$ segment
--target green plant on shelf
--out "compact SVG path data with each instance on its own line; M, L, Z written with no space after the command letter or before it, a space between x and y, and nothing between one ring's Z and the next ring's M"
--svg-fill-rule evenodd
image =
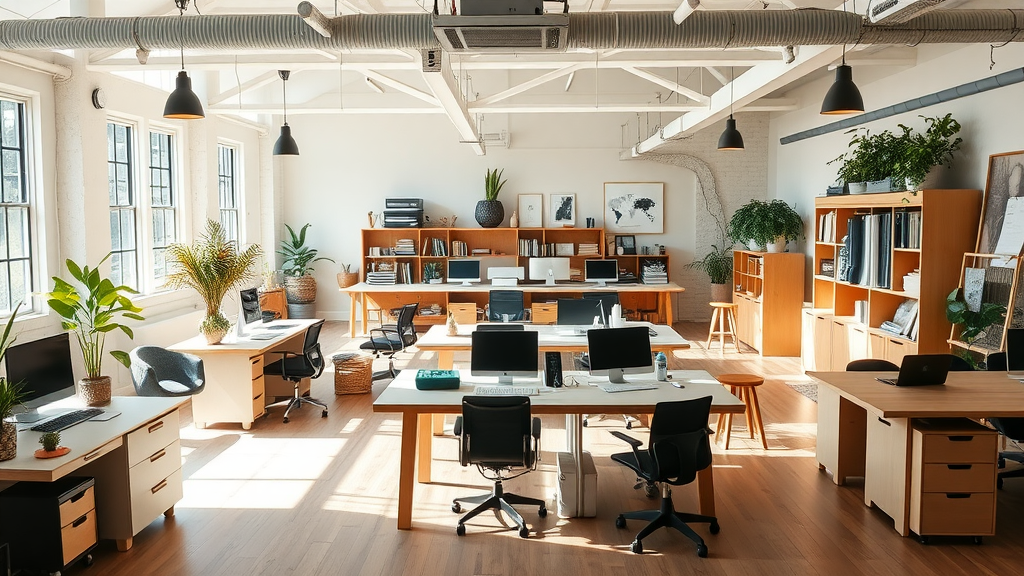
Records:
M753 200L735 211L729 223L728 234L731 239L742 244L746 244L751 241L762 249L768 245L782 239L786 241L795 241L803 236L803 222L799 214L783 200L777 199L770 201Z
M964 299L962 288L957 288L950 293L946 302L946 318L952 323L960 327L959 339L967 345L966 350L960 355L977 369L977 364L971 353L971 345L991 326L1004 321L1007 310L1005 306L993 303L982 303L977 311L972 311Z
M439 262L428 262L423 265L423 281L426 283L432 280L442 280L442 264Z
M507 180L502 180L503 169L500 170L496 169L494 170L488 169L485 178L485 199L489 201L495 201L497 197Z

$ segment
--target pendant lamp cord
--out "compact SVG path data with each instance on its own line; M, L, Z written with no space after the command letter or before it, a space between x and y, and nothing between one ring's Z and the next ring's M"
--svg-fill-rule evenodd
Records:
M731 78L730 83L730 118L734 117L733 116L734 96L734 82L735 80L734 67L730 67Z
M842 59L842 65L846 65L845 59L846 47L846 43L844 40L843 44ZM847 5L846 0L844 0L843 7L843 11L845 15L847 11L846 6ZM856 10L856 8L853 9Z
M287 79L283 79L282 85L283 91L283 124L287 126L287 102L286 91Z
M175 5L179 10L179 35L180 47L181 69L185 70L183 53L184 47L184 41L183 24L184 26L183 14L187 9L189 0L174 0Z

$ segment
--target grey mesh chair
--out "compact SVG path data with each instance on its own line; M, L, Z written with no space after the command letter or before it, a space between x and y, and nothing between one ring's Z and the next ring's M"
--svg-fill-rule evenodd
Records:
M130 352L130 366L133 383L138 396L184 396L198 394L205 388L205 373L202 359L194 355L176 352L155 346L140 346Z

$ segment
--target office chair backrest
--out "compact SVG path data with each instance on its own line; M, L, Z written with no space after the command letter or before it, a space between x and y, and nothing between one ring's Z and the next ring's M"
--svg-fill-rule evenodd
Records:
M697 472L710 466L712 458L707 426L712 400L711 396L689 400L657 403L651 425L649 452L654 466L653 475L656 480L675 485L682 485L692 482L696 477Z
M305 336L303 353L307 361L315 370L315 374L311 378L318 378L322 373L325 365L320 346L318 341L320 333L325 321L321 320L308 327Z
M949 354L952 358L950 367L949 371L973 371L974 367L963 358L957 355Z
M418 306L417 302L403 305L398 315L396 326L401 335L402 341L404 346L410 346L416 342L417 336L414 325L414 321Z
M1015 441L1019 441L1024 440L1024 418L988 418L987 421L1000 433ZM1007 371L1007 356L1006 352L999 352L988 355L986 362L988 371Z
M463 465L476 464L496 469L518 466L532 467L535 456L531 448L531 411L529 398L524 396L464 396L462 403L463 416L460 461Z
M600 300L602 303L602 320L605 325L608 326L609 322L608 318L611 312L613 305L620 303L618 292L585 292L582 296L583 299L594 300Z
M516 290L491 290L489 293L489 310L488 319L491 321L503 321L503 315L507 315L510 320L520 321L523 320L524 303L524 296L522 291Z
M900 367L886 360L870 358L868 359L856 360L848 363L845 370L848 371L867 371L871 372L890 371L899 371Z
M1007 371L1008 366L1007 359L1007 352L998 352L988 355L986 362L986 367L988 371Z

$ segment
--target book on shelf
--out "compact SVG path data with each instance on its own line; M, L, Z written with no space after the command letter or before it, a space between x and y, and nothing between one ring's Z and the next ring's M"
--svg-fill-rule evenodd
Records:
M519 239L519 256L524 257L547 257L556 255L556 245L553 243L542 243L536 239Z
M909 211L903 210L895 212L894 221L893 242L894 248L911 249L920 249L921 245L921 223L922 213L919 211Z
M919 300L908 298L899 304L895 312L892 320L883 322L881 329L898 336L906 337L916 340L916 327L919 320Z
M652 261L648 260L641 264L641 270L640 281L644 284L668 284L668 279L667 270L663 262L657 261Z
M394 248L394 254L400 256L416 256L416 247L414 241L411 239L398 239Z
M467 244L464 242L456 240L452 240L451 243L451 252L450 256L455 257L464 257L468 255L468 251Z
M469 252L474 256L479 256L490 255L492 254L492 250L488 248L474 248Z
M819 215L818 232L817 241L827 243L836 243L836 227L837 211L831 211L827 213Z
M599 243L580 243L578 246L578 255L583 256L599 256L600 254Z
M570 257L575 255L574 244L570 242L568 243L555 243L555 255L562 257Z
M891 229L892 216L890 213L855 215L848 220L848 234L845 242L849 253L849 265L846 281L860 286L890 289L891 285L891 242L892 238Z

